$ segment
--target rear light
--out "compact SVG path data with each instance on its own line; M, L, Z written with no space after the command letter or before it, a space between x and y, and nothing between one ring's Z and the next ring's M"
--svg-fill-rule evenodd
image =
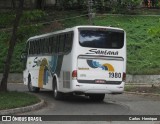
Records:
M123 76L122 81L126 81L126 73L123 73Z
M72 73L72 79L76 79L77 77L77 70L74 70Z

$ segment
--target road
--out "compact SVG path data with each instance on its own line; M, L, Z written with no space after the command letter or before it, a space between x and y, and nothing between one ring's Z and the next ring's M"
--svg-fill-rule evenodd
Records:
M66 96L64 100L58 101L54 100L53 97L52 92L43 90L36 94L38 96L46 101L46 106L43 108L39 110L29 112L25 113L22 113L22 115L160 115L160 97L154 96L130 95L132 94L111 95L106 95L104 102L94 102L90 101L87 97L83 96L75 96L69 97L71 96ZM27 87L21 84L9 84L9 90L25 91L28 92ZM138 122L141 124L160 124L160 122ZM107 123L111 123L124 124L128 122L126 122L101 122L107 124ZM82 124L86 122L84 122L77 122L77 124ZM134 123L138 123L132 121L131 124ZM60 124L63 122L57 122ZM92 123L96 123L95 121ZM87 122L90 123L92 122Z

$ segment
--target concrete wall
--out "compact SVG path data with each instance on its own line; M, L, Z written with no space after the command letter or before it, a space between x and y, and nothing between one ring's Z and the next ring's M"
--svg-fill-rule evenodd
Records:
M130 83L141 83L154 84L152 83L156 84L160 84L160 75L127 75L127 81L125 82Z
M153 84L160 84L160 75L127 75L126 80L127 78L126 82L131 84L133 83L137 84L135 83L139 84L137 83ZM23 75L20 73L13 73L15 74L10 74L8 80L9 83L22 83L23 81ZM1 73L0 76L0 80L1 82L2 75Z
M9 74L8 82L11 83L23 83L23 75L20 73L11 73L13 74ZM0 82L2 78L2 74L0 74Z

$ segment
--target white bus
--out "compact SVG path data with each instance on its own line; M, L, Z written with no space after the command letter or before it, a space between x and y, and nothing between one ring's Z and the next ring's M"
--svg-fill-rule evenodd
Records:
M124 88L126 73L126 34L124 30L119 28L108 27L102 26L75 26L77 27L70 28L63 30L55 32L37 36L32 37L28 39L26 46L25 54L21 54L26 61L26 66L23 72L23 76L24 84L28 86L29 91L33 92L37 92L42 88L46 89L53 90L54 98L59 99L61 98L62 94L66 93L83 94L90 97L89 99L102 101L107 93L119 94L123 92Z

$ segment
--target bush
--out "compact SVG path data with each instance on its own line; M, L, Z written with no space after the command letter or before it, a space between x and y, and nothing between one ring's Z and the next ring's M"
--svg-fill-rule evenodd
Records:
M43 11L37 10L33 10L35 11L25 11L21 20L21 24L18 31L18 37L17 41L18 41L13 54L13 58L11 64L11 68L10 72L22 72L23 66L21 62L20 61L20 55L21 53L24 49L26 40L30 37L34 35L38 34L38 33L43 26L40 24L24 26L23 24L30 23L34 21L39 21L43 16L44 18L45 14ZM3 72L3 69L5 61L9 43L10 37L10 32L2 32L1 30L0 35L0 51L1 49L0 56L0 72ZM0 22L1 20L3 26L5 23L8 27L11 23L12 24L13 19L10 18L14 16L12 12L7 12L3 14L5 16L0 17ZM8 20L6 23L5 20L8 19ZM6 15L7 14L9 15Z
M118 1L113 1L111 2L112 10L113 13L123 13L123 14L131 12L128 10L133 10L135 8L140 5L141 0L116 0Z
M33 10L31 11L24 11L23 15L21 19L21 23L25 24L28 23L38 21L42 19L46 16L46 13L44 11L40 10Z

